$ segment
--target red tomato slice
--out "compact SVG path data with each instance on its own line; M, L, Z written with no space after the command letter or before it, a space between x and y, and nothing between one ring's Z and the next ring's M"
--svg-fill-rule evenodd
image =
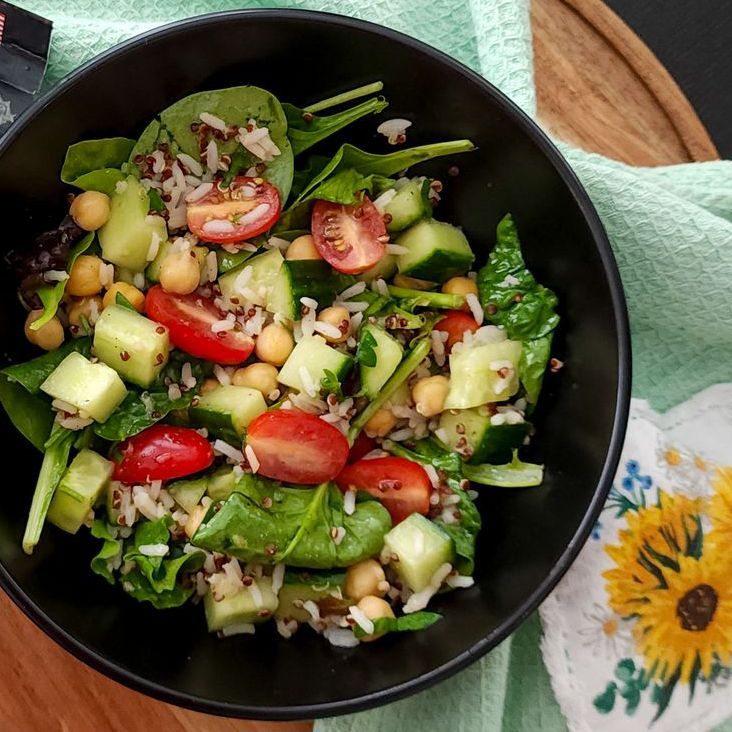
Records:
M378 446L375 440L367 436L364 432L360 432L350 450L347 461L348 465L354 463L361 459L365 455L373 450Z
M348 457L349 445L343 434L336 428L314 415L295 410L280 409L261 414L248 425L246 444L252 448L259 463L258 474L285 482L313 485L331 480L341 471Z
M217 243L229 243L242 241L267 231L276 221L279 216L281 206L279 194L276 188L262 179L243 176L239 176L232 181L228 189L220 190L216 184L212 191L199 200L187 206L187 227L202 240Z
M113 474L113 479L127 484L142 483L154 480L166 480L183 477L203 470L212 464L214 456L211 444L193 429L160 424L157 424L122 442L114 449L119 455L112 457L116 463Z
M446 316L435 325L435 329L448 333L448 338L446 344L446 353L450 352L455 343L461 342L466 331L474 332L480 327L471 314L457 310L446 311Z
M365 196L360 204L353 206L344 205L321 200L316 201L312 212L311 227L316 248L323 258L338 271L350 274L356 274L364 271L377 263L385 253L388 236L382 216L370 200Z
M224 317L211 300L195 294L179 295L166 292L161 286L157 285L149 289L146 296L145 307L148 317L168 328L172 344L191 355L221 364L230 365L240 364L249 357L254 348L254 340L239 330L229 330L216 333L211 330L212 325Z
M380 458L364 459L345 467L335 479L338 486L343 492L352 489L364 490L381 501L390 514L394 525L400 522L413 513L427 514L430 507L431 484L428 475L420 465L404 458L390 456Z

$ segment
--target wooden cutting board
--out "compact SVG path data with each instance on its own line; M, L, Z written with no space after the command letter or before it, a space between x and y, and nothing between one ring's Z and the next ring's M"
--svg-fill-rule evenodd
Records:
M532 10L539 117L543 126L554 135L587 150L638 165L654 165L714 159L719 157L711 140L683 93L645 45L599 0L534 0ZM134 732L310 732L311 722L275 723L231 720L203 715L149 699L106 678L69 655L39 630L0 592L0 707L0 729L17 731L58 730L65 732L101 732L121 730Z

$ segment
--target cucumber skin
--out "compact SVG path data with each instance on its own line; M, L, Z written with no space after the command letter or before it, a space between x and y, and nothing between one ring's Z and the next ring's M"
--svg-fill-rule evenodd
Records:
M330 306L338 293L344 290L355 282L355 278L345 275L334 273L333 269L326 262L319 260L286 260L283 264L280 276L286 276L290 294L289 301L290 305L289 311L281 314L292 319L300 319L300 297L309 297L317 301L320 307Z
M416 278L438 282L443 282L453 276L462 274L469 270L474 260L474 256L463 255L453 252L435 250L429 257L410 267L405 269L400 268L400 273Z
M417 179L413 179L398 190L397 194L384 208L385 213L391 215L392 218L386 229L391 233L401 232L422 219L432 217L432 206L429 200L428 194L430 187L430 181L425 178L421 182Z

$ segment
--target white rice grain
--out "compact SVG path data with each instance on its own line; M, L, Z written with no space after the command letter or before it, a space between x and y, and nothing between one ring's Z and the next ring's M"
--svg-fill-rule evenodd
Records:
M339 328L329 323L322 321L316 320L313 326L315 332L317 332L329 338L338 339L343 335Z
M219 117L207 112L201 112L199 116L200 120L205 124L213 128L222 132L226 132L227 128L226 123Z
M431 486L437 488L440 484L440 479L436 469L433 465L429 464L421 465L430 479Z
M475 582L473 577L469 576L457 575L450 574L446 580L447 585L453 588L467 588L473 586Z
M244 456L241 450L234 447L221 439L216 439L213 444L213 449L217 452L223 455L237 463L243 462Z
M343 301L348 300L362 293L366 290L366 282L357 282L357 283L349 287L344 290L337 296L337 300Z
M403 613L408 614L424 609L427 605L429 601L440 588L443 582L452 570L452 565L448 563L443 563L433 575L428 586L419 592L412 594L403 607Z
M213 183L209 182L204 182L194 188L194 190L187 194L185 201L188 203L194 203L200 200L210 192L214 188Z
M161 238L157 232L152 232L150 244L146 256L146 261L150 262L154 260L158 254L159 248L161 242Z
M190 362L185 362L181 369L181 380L184 385L189 389L195 387L197 380L193 375L192 368Z
M371 286L372 290L385 297L389 296L388 286L384 279L378 278L373 281Z
M182 394L181 390L178 384L173 383L168 386L168 398L173 401L180 399Z
M359 645L359 641L354 635L352 630L348 629L340 628L336 626L328 626L323 632L324 637L328 640L331 645L338 647L351 648Z
M162 557L167 555L169 551L168 545L160 543L161 544L155 544L139 545L138 550L142 555L152 557Z
M396 442L407 440L415 436L414 430L410 428L402 428L404 429L397 430L391 433L389 436L390 439Z
M484 312L477 297L474 293L468 293L465 297L466 302L474 318L479 325L483 322L484 316Z
M386 254L397 255L402 255L407 254L410 250L406 247L401 245L393 244L387 244L386 249Z
M216 363L213 368L214 375L221 385L231 385L231 377L228 371L223 367Z
M203 169L199 162L186 153L180 153L176 155L178 161L190 171L192 175L200 178L203 173Z
M272 584L271 588L274 594L277 595L282 587L283 586L285 570L285 564L280 563L280 564L275 565L272 575Z
M244 455L246 459L250 466L252 473L256 474L259 470L260 466L260 463L253 449L249 444L244 447Z
M360 313L364 311L369 307L369 303L361 301L355 302L351 301L341 303L343 307L347 310L352 313Z
M373 202L374 205L381 214L383 214L387 205L391 202L396 195L398 191L394 188L390 188L379 195Z
M299 368L298 372L303 389L307 395L314 398L317 396L318 390L316 385L308 369L304 364Z
M48 270L43 274L43 279L48 282L61 282L69 279L69 275L66 271L60 270Z
M354 513L356 505L356 490L349 490L345 492L343 504L344 512L347 515L351 515Z
M349 613L356 622L356 623L368 636L374 632L374 624L356 604L349 607Z
M336 528L335 533L333 539L334 544L338 545L342 542L346 535L346 529L341 526Z
M219 158L218 153L218 149L215 140L211 139L208 144L205 152L207 169L214 175L218 170L218 162Z
M232 330L235 326L235 321L226 319L217 321L211 324L210 329L213 333L217 333Z
M220 632L222 636L227 637L243 634L255 634L255 625L250 623L242 623L238 624L235 624L224 627Z

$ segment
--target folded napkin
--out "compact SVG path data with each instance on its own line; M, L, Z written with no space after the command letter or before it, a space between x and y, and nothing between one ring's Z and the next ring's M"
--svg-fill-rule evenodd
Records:
M712 387L732 380L732 162L714 162L642 170L562 145L562 150L590 194L608 232L619 265L630 312L633 347L633 405L628 437L611 498L580 558L541 609L543 631L536 616L490 654L456 676L425 692L374 711L316 722L316 732L451 730L455 732L530 730L610 731L648 728L654 718L653 730L706 730L732 715L732 564L724 547L732 547L732 473L717 470L717 463L732 462L732 385ZM293 0L289 2L232 2L228 0L158 0L154 2L86 0L14 0L55 22L47 82L48 86L105 47L159 24L206 11L273 6L325 10L379 22L434 45L487 77L532 115L535 111L528 0L435 0L428 4L405 0ZM680 533L670 547L668 527Z

